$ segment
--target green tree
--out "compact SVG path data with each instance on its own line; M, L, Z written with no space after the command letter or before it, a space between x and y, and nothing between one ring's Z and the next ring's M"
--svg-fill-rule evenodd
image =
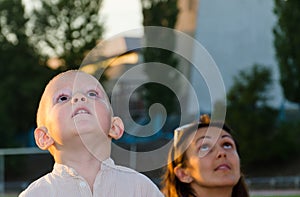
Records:
M30 21L29 26L31 30L29 36L31 37L30 41L33 45L38 53L42 56L45 62L50 57L55 57L62 60L62 70L77 68L79 67L88 51L95 47L97 41L101 38L103 31L102 25L99 21L99 12L102 0L76 0L72 1L58 0L40 0L41 7L34 10L30 17Z
M267 146L273 139L275 130L277 114L276 110L268 106L268 102L270 98L268 91L272 83L271 74L271 70L265 67L257 65L254 65L251 70L241 71L239 73L234 79L234 83L227 95L228 101L226 120L232 127L235 131L239 142L242 159L245 165L249 164L256 161L266 161L276 154L267 150L270 148Z
M274 38L274 43L276 51L276 55L280 72L280 81L285 96L289 101L297 103L300 105L300 91L299 93L300 85L300 28L299 24L300 20L300 0L274 0L275 5L274 9L274 13L277 15L278 19L277 23L273 30L275 39Z
M165 27L169 28L174 29L177 21L177 16L179 12L177 5L177 0L141 0L143 9L143 18L144 16L143 24L145 27L150 26L154 26ZM144 85L146 90L144 93L147 109L154 103L160 103L164 106L168 113L178 114L180 111L179 105L175 93L165 86L161 84L153 82ZM174 54L173 51L160 48L147 47L143 49L144 62L156 62L168 65L176 69L178 68L179 57ZM168 49L174 49L176 44L175 35L169 34L151 35L151 32L148 32L146 27L145 32L146 43L150 43L154 40L159 43L167 43ZM154 81L153 76L161 77L157 70L151 68L151 64L148 64L145 70L146 74L151 77ZM172 81L176 84L176 76L175 72L173 73L169 73L163 76L167 80Z
M33 48L28 43L28 38L26 34L26 30L25 25L27 21L24 17L24 8L19 0L12 0L8 1L0 1L0 60L2 64L0 68L0 97L2 98L2 102L0 102L0 116L1 134L0 143L2 147L22 146L26 145L26 140L25 136L28 132L35 124L35 113L39 98L47 77L51 75L51 71L48 69L39 65L38 57L34 52Z
M141 0L143 9L143 25L146 26L157 26L173 28L175 27L177 20L177 16L179 12L179 10L177 4L177 0Z

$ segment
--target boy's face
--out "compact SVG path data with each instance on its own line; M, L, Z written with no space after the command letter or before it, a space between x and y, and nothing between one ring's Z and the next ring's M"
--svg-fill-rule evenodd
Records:
M68 72L55 78L48 85L45 90L41 103L42 111L41 115L46 117L44 120L44 125L55 142L61 145L70 142L74 143L73 138L78 139L78 136L96 141L93 138L99 139L99 135L101 135L101 139L108 139L108 133L111 127L112 113L109 101L106 94L98 81L93 77L85 73L73 71L74 72Z

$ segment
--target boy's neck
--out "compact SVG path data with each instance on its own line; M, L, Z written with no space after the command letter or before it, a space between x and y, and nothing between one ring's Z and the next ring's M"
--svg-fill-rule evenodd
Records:
M75 166L77 161L78 165L80 163L84 163L86 162L87 164L92 161L103 161L109 158L111 153L111 140L106 140L98 141L94 140L84 141L83 140L79 138L71 140L70 139L70 143L66 143L62 145L55 144L50 148L50 152L51 152L54 158L55 162L67 165L71 162L72 162Z
M92 163L99 163L101 164L102 162L110 157L110 149L102 150L96 149L98 150L89 150L88 148L84 147L82 148L75 148L71 150L67 149L56 149L53 154L54 159L56 163L58 163L66 165L73 168L78 165L80 166L85 165L90 165L92 161Z
M53 156L56 163L62 164L72 168L81 176L87 181L92 191L94 182L97 175L101 168L102 162L110 157L111 149L111 139L103 139L102 141L98 141L94 138L93 140L86 138L82 138L76 137L66 142L62 145L56 144L52 145L49 150Z
M60 155L55 157L55 162L58 163L65 165L72 168L82 177L86 180L90 187L91 191L93 191L93 188L94 182L98 173L101 169L101 165L104 160L100 160L98 159L88 152L84 153L82 152L74 155L58 154Z

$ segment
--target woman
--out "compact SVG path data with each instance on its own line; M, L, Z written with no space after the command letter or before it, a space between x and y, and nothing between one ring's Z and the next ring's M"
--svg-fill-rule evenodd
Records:
M211 197L215 196L230 197L248 197L249 195L245 181L240 169L240 160L238 152L238 148L236 142L232 136L232 131L226 124L219 122L211 122L207 115L200 116L200 122L188 124L175 130L174 137L174 146L171 147L169 154L167 168L163 178L162 187L162 191L166 197Z

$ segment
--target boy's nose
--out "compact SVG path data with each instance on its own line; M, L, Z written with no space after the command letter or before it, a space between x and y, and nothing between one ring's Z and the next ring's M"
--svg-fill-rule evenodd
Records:
M72 103L76 103L80 101L82 102L86 102L87 100L87 99L85 95L80 93L76 93L73 97L72 99Z

